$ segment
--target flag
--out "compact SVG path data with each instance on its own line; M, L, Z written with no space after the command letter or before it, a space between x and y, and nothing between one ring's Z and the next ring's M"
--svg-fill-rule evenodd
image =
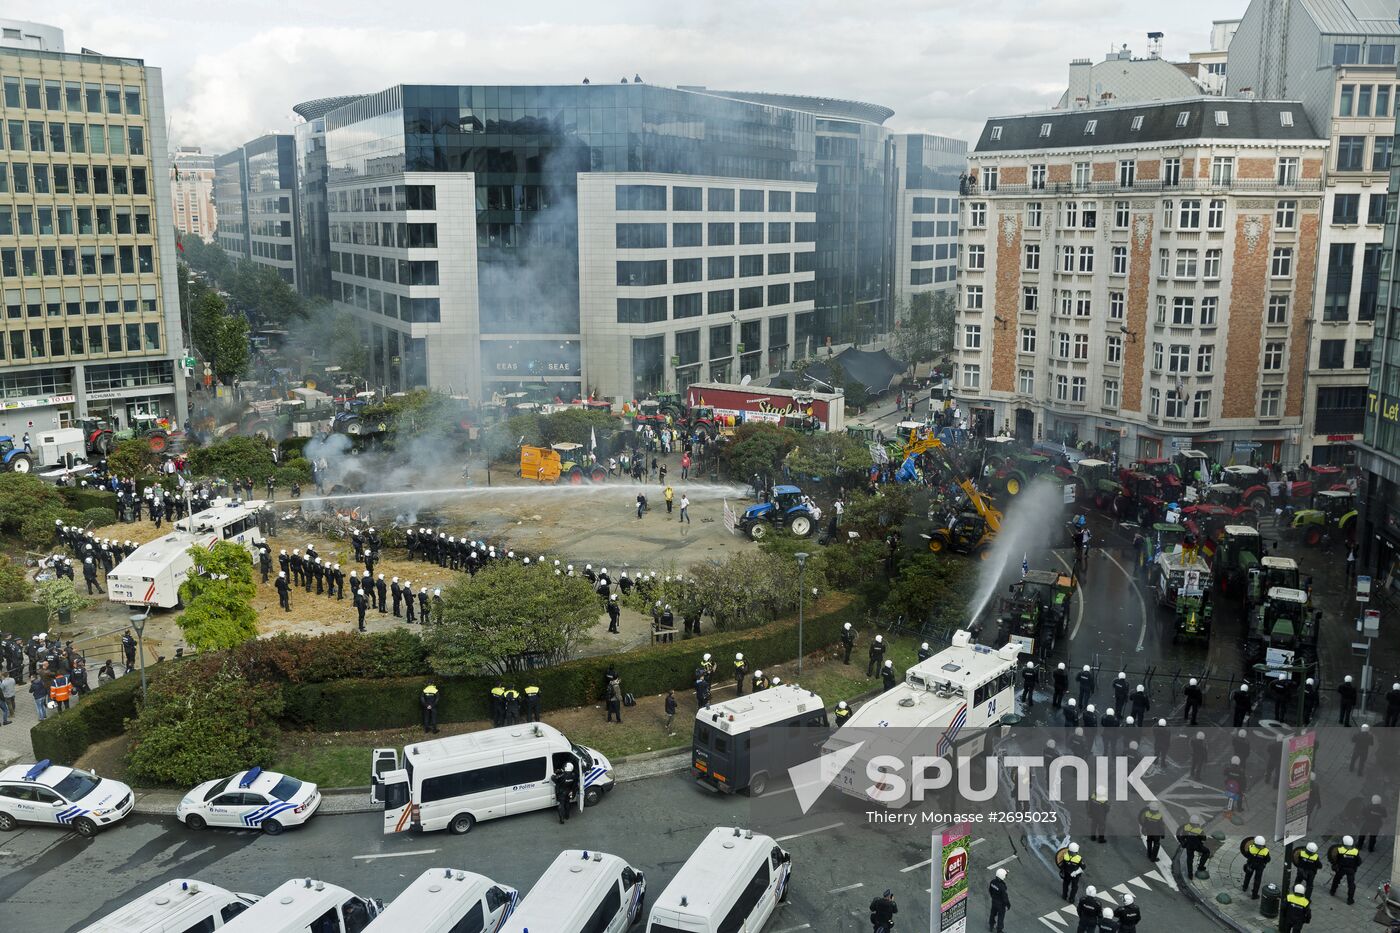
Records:
M941 737L936 748L936 754L941 757L947 755L953 748L954 742L958 734L967 721L967 704L963 704L954 717L948 728Z
M596 428L590 427L590 448L592 453L596 456L597 449L596 432Z
M1207 560L1212 560L1217 548L1215 538L1207 536L1200 546L1200 550Z
M177 240L177 249L183 253L185 249L181 240Z
M1021 564L1022 577L1024 578L1028 573L1029 569L1028 560L1028 553L1023 555L1023 560Z

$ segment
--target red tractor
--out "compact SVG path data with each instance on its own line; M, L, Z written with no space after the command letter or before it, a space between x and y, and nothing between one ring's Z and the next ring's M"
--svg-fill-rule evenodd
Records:
M1114 503L1114 509L1120 521L1134 521L1141 526L1149 526L1161 520L1165 516L1167 504L1172 501L1159 478L1148 473L1133 469L1121 470L1119 482L1120 492Z
M1203 500L1183 508L1182 512L1189 529L1199 538L1209 537L1215 538L1228 526L1257 526L1260 512L1245 503L1241 490L1226 483L1219 483L1208 486Z
M1221 473L1222 481L1238 490L1242 503L1256 512L1262 514L1271 506L1271 498L1268 484L1270 477L1265 471L1257 467L1244 465L1232 465L1224 468Z
M77 425L84 431L86 452L89 458L99 458L107 456L115 446L114 432L110 422L94 418L82 419Z
M1181 483L1178 466L1173 460L1166 458L1147 458L1134 463L1129 467L1133 471L1143 473L1157 479L1161 486L1161 492L1164 498L1171 499L1177 498Z

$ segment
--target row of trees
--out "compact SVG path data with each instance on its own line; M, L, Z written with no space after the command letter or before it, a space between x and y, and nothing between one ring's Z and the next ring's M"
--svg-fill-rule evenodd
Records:
M227 383L246 372L250 361L249 324L245 316L230 311L228 303L217 291L202 280L189 275L188 267L181 266L179 272L191 339L195 349L211 368L214 375L220 382Z
M199 237L179 237L184 263L202 274L203 278L227 295L231 305L259 327L285 328L294 321L307 317L307 304L300 294L273 269L246 259L235 261L216 243L204 243Z
M733 441L724 448L721 454L728 476L735 481L747 482L757 475L771 478L780 475L785 466L788 474L798 480L836 480L844 476L862 475L872 467L873 460L867 444L846 434L834 433L821 433L806 435L782 426L763 423L748 423L736 429Z

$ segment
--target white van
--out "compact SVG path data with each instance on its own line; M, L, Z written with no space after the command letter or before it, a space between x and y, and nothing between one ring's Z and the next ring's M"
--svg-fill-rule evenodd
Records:
M179 589L194 569L194 561L188 551L193 547L209 549L220 540L241 544L252 553L265 542L258 520L265 503L262 499L245 501L220 498L213 500L208 509L175 522L173 530L162 537L142 545L114 567L106 577L110 601L134 607L150 606L166 609L173 608L180 604Z
M477 821L555 807L553 772L563 764L572 763L580 777L579 806L594 804L615 785L612 764L599 751L573 744L556 729L544 723L525 723L415 743L404 748L401 760L394 749L375 749L372 769L382 769L387 761L394 766L378 776L384 803L384 834L390 834L412 829L427 831L446 829L455 834L468 833Z
M634 869L619 857L599 852L567 850L559 854L499 933L622 933L642 918L645 902L645 879L643 873Z
M659 896L651 912L645 933L755 933L763 929L787 894L791 872L791 857L771 837L736 828L718 827L710 832Z
M484 875L444 868L426 870L389 904L367 928L367 933L400 933L407 930L416 933L483 933L497 930L515 909L520 895L516 889L495 883Z
M383 908L381 901L359 896L341 887L310 878L297 878L286 882L223 927L229 933L362 933Z
M100 920L82 929L80 933L204 933L222 928L258 901L257 896L231 892L216 886L189 879L177 879L166 883L139 897Z

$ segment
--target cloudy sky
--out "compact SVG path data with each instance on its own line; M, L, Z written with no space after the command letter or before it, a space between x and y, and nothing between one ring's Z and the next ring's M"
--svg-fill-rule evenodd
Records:
M787 92L860 99L894 108L890 127L974 138L984 117L1049 106L1060 96L1071 57L1102 58L1108 49L1124 43L1141 55L1148 30L1165 32L1165 56L1176 61L1207 47L1211 20L1242 14L1247 0L1176 0L1166 6L1110 0L705 0L679 4L671 0L533 0L523 3L438 0L369 3L362 0L223 0L217 4L158 0L8 0L3 15L62 26L68 48L139 57L163 69L172 143L225 150L264 132L289 130L293 103L317 97L378 90L399 82L533 84L615 81L638 72L648 83Z

